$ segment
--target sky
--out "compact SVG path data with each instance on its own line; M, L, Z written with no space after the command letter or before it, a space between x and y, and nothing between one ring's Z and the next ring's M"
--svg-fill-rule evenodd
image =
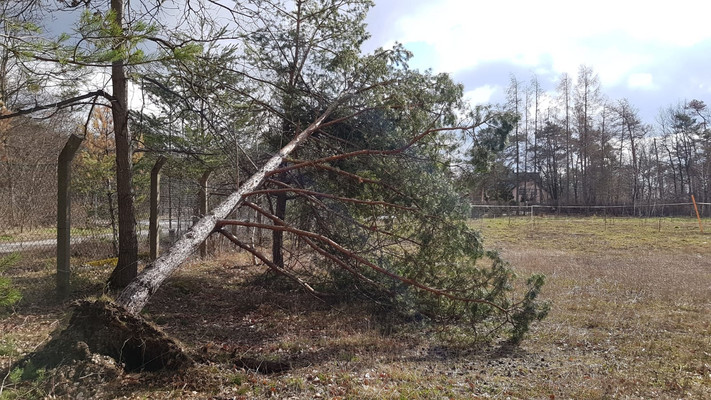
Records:
M446 72L465 86L466 96L476 103L502 103L512 73L521 82L528 83L535 73L544 91L553 91L561 74L565 72L575 79L580 65L588 65L599 75L603 93L613 101L625 98L638 109L644 122L654 124L661 109L685 100L698 99L711 105L711 0L677 0L672 2L629 0L598 0L594 2L575 0L374 0L375 4L366 20L371 37L362 50L367 52L399 42L415 54L409 66L422 70L431 69L435 72ZM70 26L55 20L54 26Z
M588 65L599 75L603 93L613 101L626 98L638 109L644 122L653 124L661 109L685 100L700 99L711 105L711 2L703 0L677 0L673 2L626 0L598 0L594 2L555 0L377 0L367 19L368 29L373 37L364 45L364 51L371 51L379 47L389 47L397 41L415 54L409 66L422 70L431 69L435 72L446 72L465 86L466 96L476 103L503 103L511 74L527 84L535 73L543 89L553 91L561 74L566 72L575 79L580 65Z

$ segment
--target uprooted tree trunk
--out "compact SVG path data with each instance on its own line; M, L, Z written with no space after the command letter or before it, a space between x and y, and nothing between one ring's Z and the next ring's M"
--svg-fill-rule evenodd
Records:
M292 152L323 124L324 121L342 101L342 98L333 103L325 112L308 127L298 134L262 167L224 201L212 210L211 214L204 216L199 220L171 247L169 251L146 267L121 293L117 299L117 304L125 308L131 314L138 314L145 306L150 298L164 281L213 233L218 221L224 219L245 200L245 195L253 191L263 184L269 174L278 168L288 155Z

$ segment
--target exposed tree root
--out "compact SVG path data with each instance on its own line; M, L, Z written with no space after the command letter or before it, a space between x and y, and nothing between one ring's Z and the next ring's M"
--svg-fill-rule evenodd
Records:
M132 315L124 309L111 302L103 300L89 301L79 301L73 312L67 327L54 333L52 339L37 351L30 354L18 362L16 366L22 367L30 361L35 368L53 368L79 360L86 360L97 354L112 357L127 371L155 371L163 369L174 370L189 366L194 362L186 355L178 343L141 317Z

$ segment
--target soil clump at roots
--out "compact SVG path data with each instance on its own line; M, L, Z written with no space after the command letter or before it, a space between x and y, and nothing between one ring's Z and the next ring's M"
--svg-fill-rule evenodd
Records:
M110 357L127 372L144 371L175 370L192 365L193 361L183 350L179 343L142 318L131 314L121 307L112 302L104 300L83 300L76 303L67 327L54 332L50 341L36 351L19 360L12 368L23 367L29 363L35 368L44 368L48 369L83 361L90 361L98 355Z

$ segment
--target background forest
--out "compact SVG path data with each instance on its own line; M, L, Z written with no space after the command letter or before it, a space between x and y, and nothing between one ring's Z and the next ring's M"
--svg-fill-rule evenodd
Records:
M709 202L711 165L711 109L701 100L670 100L671 104L659 106L659 113L655 121L643 121L634 105L626 99L610 99L606 95L592 66L580 66L577 75L562 74L557 82L540 82L535 75L527 83L512 75L507 91L507 102L500 107L517 115L519 119L498 156L489 161L487 170L467 176L474 200L508 204L593 205L648 205L689 201L692 193L699 201ZM553 86L556 90L544 91L543 86ZM526 186L533 179L538 185ZM519 187L517 199L513 190Z

